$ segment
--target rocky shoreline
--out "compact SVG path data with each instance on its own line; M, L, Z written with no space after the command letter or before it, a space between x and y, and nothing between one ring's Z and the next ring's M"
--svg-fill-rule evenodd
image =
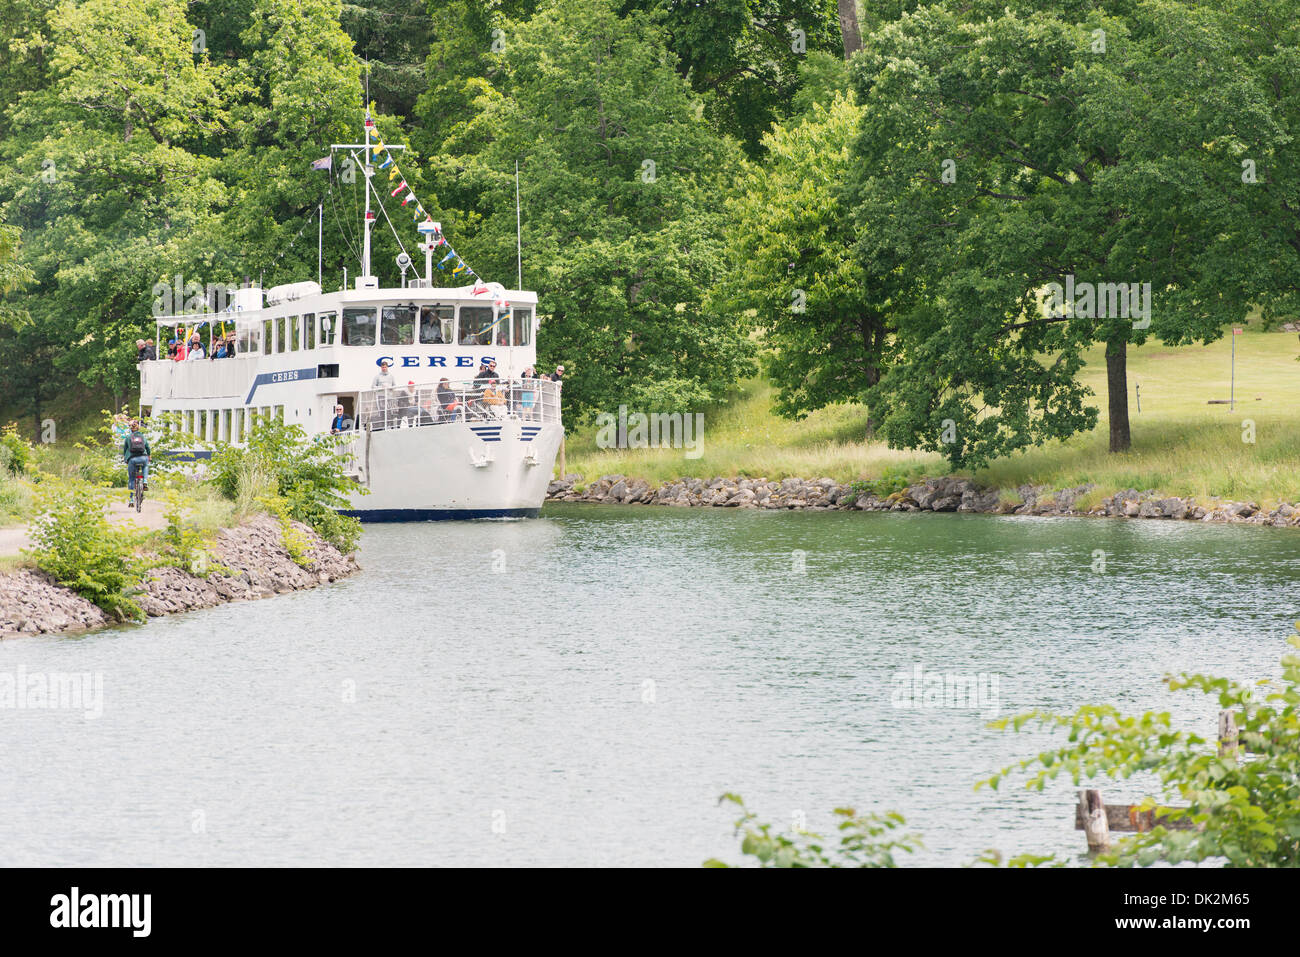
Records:
M1300 507L1283 504L1269 511L1252 502L1233 502L1215 499L1207 504L1194 499L1165 496L1154 490L1126 489L1104 497L1097 497L1095 484L1054 490L1047 486L1022 485L1013 492L984 488L969 479L953 477L930 478L882 497L827 478L808 480L793 477L771 482L763 478L683 478L654 487L646 480L608 474L582 488L580 475L568 475L549 484L546 501L686 507L718 507L805 510L829 510L966 512L1009 515L1120 517L1243 523L1279 527L1300 526Z
M253 600L318 586L350 575L359 569L354 557L342 554L305 525L292 523L307 544L308 568L295 563L284 546L278 521L268 516L260 516L238 526L219 530L210 548L214 569L205 576L194 575L172 565L150 569L142 583L144 591L135 598L150 618L214 606L225 602ZM0 575L0 640L24 636L77 632L116 624L96 606L55 582L46 574L33 568Z

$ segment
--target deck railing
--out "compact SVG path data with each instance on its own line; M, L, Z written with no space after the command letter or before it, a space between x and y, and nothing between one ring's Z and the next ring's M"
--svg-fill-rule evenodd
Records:
M527 378L523 379L481 379L372 390L360 393L356 423L358 429L380 430L438 425L461 421L489 421L511 419L540 423L561 422L560 383L544 379Z

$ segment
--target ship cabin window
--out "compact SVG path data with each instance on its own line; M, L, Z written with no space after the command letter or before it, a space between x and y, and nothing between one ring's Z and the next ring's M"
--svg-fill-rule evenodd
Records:
M492 307L466 306L460 308L460 326L461 332L460 345L490 345L492 341L494 319Z
M372 346L376 344L376 310L373 306L369 308L345 308L343 311L341 344L347 346Z
M513 345L518 346L526 346L531 344L532 322L532 310L526 308L522 309L517 307L513 309L512 321L513 325Z
M275 344L274 352L278 353L283 353L286 347L285 322L284 318L276 318L273 323L274 328Z
M450 305L425 305L420 308L419 339L420 344L454 344L454 307Z
M320 344L323 346L333 346L336 340L337 322L337 317L333 312L325 313L320 316Z
M315 318L314 314L305 314L303 317L303 329L305 337L305 349L310 350L314 349L316 345L316 333Z
M271 320L264 320L262 332L262 355L270 355L273 348L273 324Z
M289 317L285 320L289 351L298 351L300 347L301 342L300 321L299 316L295 315Z
M381 345L411 345L414 340L417 309L413 306L394 305L382 307Z

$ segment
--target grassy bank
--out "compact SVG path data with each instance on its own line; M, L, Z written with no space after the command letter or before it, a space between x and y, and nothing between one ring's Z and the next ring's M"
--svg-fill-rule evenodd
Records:
M1173 348L1154 343L1130 350L1128 363L1133 450L1116 456L1108 452L1104 357L1100 347L1091 352L1081 377L1094 393L1101 412L1096 430L1006 458L969 475L988 487L1011 488L1027 483L1064 487L1093 482L1105 490L1154 488L1171 495L1252 499L1262 505L1300 501L1300 347L1295 333L1262 331L1252 326L1236 342L1236 409L1206 401L1229 398L1231 337L1209 345ZM772 388L764 379L747 381L730 404L705 416L703 455L692 460L674 449L600 450L593 427L568 438L566 469L589 480L608 473L635 475L657 482L682 476L830 477L840 482L878 478L886 469L905 470L918 476L947 474L948 467L940 455L893 451L878 442L863 442L867 415L864 407L844 406L819 411L798 423L771 414ZM1254 422L1255 443L1243 442L1244 421ZM1141 412L1137 407L1135 386L1140 391Z

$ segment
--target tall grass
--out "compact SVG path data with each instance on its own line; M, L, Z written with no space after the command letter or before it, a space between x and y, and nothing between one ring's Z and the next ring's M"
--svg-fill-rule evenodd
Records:
M1229 398L1232 342L1227 338L1207 346L1169 347L1154 343L1129 350L1131 452L1109 453L1102 349L1093 350L1080 378L1094 392L1101 417L1095 430L1013 455L969 475L990 487L1013 489L1025 483L1064 487L1093 483L1110 492L1131 487L1200 498L1252 499L1261 505L1300 501L1300 366L1294 334L1248 330L1236 343L1235 409L1207 402ZM772 386L764 379L745 382L728 404L704 417L703 455L689 460L681 449L600 450L592 427L568 439L566 469L590 481L604 474L621 473L660 482L682 476L827 477L841 482L878 479L887 468L946 475L948 464L937 454L890 450L882 442L865 442L866 408L847 404L817 411L799 421L778 418L771 411Z

